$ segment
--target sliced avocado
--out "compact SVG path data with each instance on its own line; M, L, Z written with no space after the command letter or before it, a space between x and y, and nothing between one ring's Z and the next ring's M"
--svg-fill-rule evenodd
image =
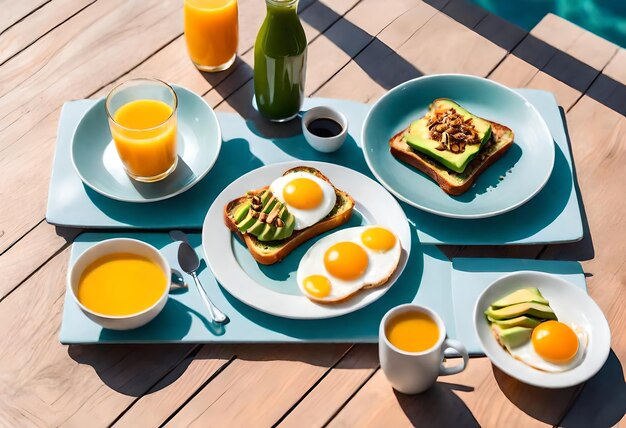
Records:
M286 238L292 235L295 227L295 218L292 214L288 213L282 218L285 226L277 228L275 240L281 240Z
M286 236L282 235L285 233L285 227L284 225L280 227L276 227L274 233L272 237L272 240L280 240L285 238ZM283 222L284 223L283 217L286 217L287 210L288 209L284 206L283 205L278 214L278 216Z
M498 309L504 307L521 303L533 302L545 305L550 303L543 297L538 289L534 287L529 287L531 288L526 288L517 290L491 304L494 309Z
M241 233L245 233L246 232L256 223L257 219L252 216L252 211L248 210L244 219L237 223L237 226Z
M245 217L250 207L250 202L246 202L240 206L235 212L233 218L235 222L236 223L240 223Z
M263 204L263 208L262 208L261 212L268 214L270 213L270 212L277 203L280 204L280 203L276 197L272 196L271 196L267 202Z
M532 334L533 328L523 327L513 327L506 329L501 328L494 323L491 327L494 334L499 343L507 348L515 348L529 341Z
M247 206L245 213L243 207L239 208L234 215L235 219L241 217L241 220L237 222L237 226L242 233L248 233L257 237L258 240L265 242L285 239L292 235L295 225L295 218L279 200L273 196L269 190L265 190L260 196L261 203L261 207L255 211L250 202L246 202ZM267 223L267 215L271 213L274 209L278 209L278 216L283 221L284 225L280 227L276 226L275 221L271 224Z
M495 320L504 320L526 315L532 316L537 318L554 320L558 319L550 306L531 302L526 302L513 305L498 309L490 307L485 311L485 315Z
M466 119L472 118L472 123L480 139L480 144L466 145L463 153L456 153L446 150L439 151L435 148L440 146L440 142L430 139L430 131L427 126L428 120L424 117L412 123L409 128L409 131L404 134L405 141L411 148L424 154L434 159L455 172L462 173L473 158L477 155L479 151L491 135L491 123L476 116L471 113L452 100L446 99L438 99L433 102L430 107L431 112L437 110L454 108L459 115Z
M269 241L273 240L273 238L276 232L277 227L273 225L269 224L265 224L265 226L262 230L257 236L258 241Z
M261 199L262 205L265 205L270 198L271 197L273 196L270 190L268 189L266 190L265 190L261 196Z
M248 233L258 237L258 235L262 233L264 231L266 224L256 219L255 223L247 230L247 234Z
M504 329L515 327L526 327L533 328L540 324L543 320L524 315L523 315L521 316L505 320L497 320L490 317L487 317L490 322L495 324Z

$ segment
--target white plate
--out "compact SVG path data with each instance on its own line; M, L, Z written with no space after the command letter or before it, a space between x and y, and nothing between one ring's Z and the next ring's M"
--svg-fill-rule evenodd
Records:
M509 375L527 384L545 388L566 388L585 382L601 369L608 357L610 350L610 328L599 306L583 291L566 281L555 276L543 273L523 271L504 276L487 287L479 297L474 308L474 322L476 332L484 352L494 365ZM483 313L491 303L520 288L530 286L537 287L550 304L560 321L567 323L574 323L584 328L590 337L584 358L580 365L568 371L557 373L547 373L532 368L515 359L498 344L492 333Z
M295 161L265 166L247 173L226 187L211 205L204 222L202 233L202 242L207 262L221 286L240 301L263 312L282 317L297 319L318 319L335 317L355 311L372 303L384 295L401 274L405 266L411 246L411 235L406 216L396 200L379 184L362 174L338 165L320 162ZM343 228L371 224L379 224L387 227L399 237L403 249L398 268L385 286L361 292L345 302L329 305L314 303L301 294L295 280L298 265L303 254L320 238L340 229L334 229L310 240L293 251L282 261L270 266L259 265L252 257L245 246L223 223L223 208L227 203L251 190L266 186L290 168L303 165L314 167L326 175L335 186L351 195L356 203L352 218Z

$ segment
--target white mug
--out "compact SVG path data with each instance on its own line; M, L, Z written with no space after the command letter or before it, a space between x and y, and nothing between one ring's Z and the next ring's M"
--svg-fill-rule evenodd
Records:
M444 323L438 315L430 309L422 306L411 304L404 304L389 310L381 320L379 332L379 353L380 365L393 388L402 393L409 394L416 394L424 391L431 387L436 381L437 377L459 373L466 368L469 358L466 348L462 343L456 340L446 338L446 332ZM394 317L407 312L419 312L428 315L437 325L439 332L439 337L435 345L429 349L419 352L407 352L400 349L389 342L386 333L387 327ZM443 365L444 351L449 348L454 349L462 356L463 362L450 368Z

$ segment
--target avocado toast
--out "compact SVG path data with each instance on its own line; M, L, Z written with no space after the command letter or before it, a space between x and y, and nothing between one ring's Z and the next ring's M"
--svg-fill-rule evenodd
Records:
M305 172L311 174L328 183L335 192L335 203L330 212L319 221L312 225L300 230L294 230L294 218L285 205L278 200L271 192L268 186L250 191L245 195L231 201L224 206L224 221L227 227L243 240L254 259L261 264L269 265L280 261L301 244L316 236L346 223L351 217L355 203L351 196L345 192L333 186L329 179L318 170L312 167L300 166L286 171L283 176L296 172Z
M514 133L510 128L474 115L452 100L443 98L433 101L426 115L411 123L409 127L395 135L389 141L391 155L411 165L431 177L449 195L461 195L471 187L479 175L489 166L503 155L513 145Z

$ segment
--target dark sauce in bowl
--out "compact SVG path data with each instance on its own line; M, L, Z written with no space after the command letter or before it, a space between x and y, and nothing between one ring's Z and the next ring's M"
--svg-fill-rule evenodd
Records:
M342 126L334 120L329 118L317 118L310 122L307 127L308 131L312 134L319 137L324 138L330 138L338 136L343 130Z

